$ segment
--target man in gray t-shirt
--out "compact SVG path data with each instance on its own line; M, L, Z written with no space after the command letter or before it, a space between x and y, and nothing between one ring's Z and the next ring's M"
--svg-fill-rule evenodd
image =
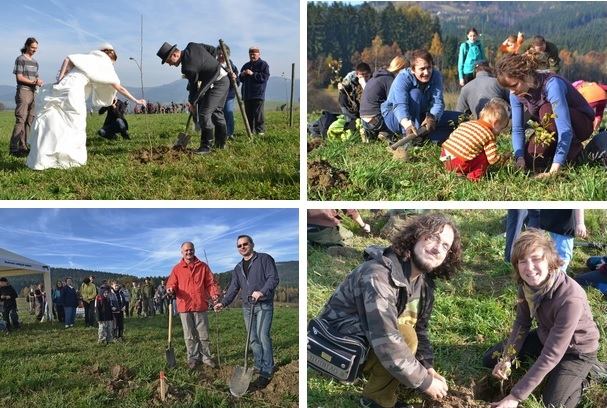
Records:
M16 105L15 111L16 123L11 137L9 149L9 154L18 157L25 157L30 153L27 145L27 141L31 125L33 121L35 112L34 94L37 86L42 86L43 82L38 76L38 64L33 58L33 54L37 51L38 43L35 38L31 37L26 40L24 47L21 50L21 55L16 59L13 72L16 76L17 88L15 99Z

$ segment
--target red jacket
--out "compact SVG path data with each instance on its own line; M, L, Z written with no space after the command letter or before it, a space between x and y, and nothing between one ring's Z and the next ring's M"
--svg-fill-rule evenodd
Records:
M187 312L204 312L209 309L209 305L207 301L207 292L213 298L219 297L219 290L212 273L208 265L196 258L192 264L188 265L183 258L180 262L174 266L166 284L166 288L173 288L176 295L177 303L177 308L180 313Z

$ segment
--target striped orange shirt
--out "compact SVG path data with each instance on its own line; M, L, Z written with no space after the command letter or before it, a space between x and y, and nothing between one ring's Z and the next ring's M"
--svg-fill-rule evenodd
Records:
M492 131L491 125L481 119L476 121L470 121L462 123L449 137L442 146L448 153L462 160L468 161L473 159L479 155L483 151L484 151L490 164L494 164L501 160L501 157L497 151L496 142L496 138Z

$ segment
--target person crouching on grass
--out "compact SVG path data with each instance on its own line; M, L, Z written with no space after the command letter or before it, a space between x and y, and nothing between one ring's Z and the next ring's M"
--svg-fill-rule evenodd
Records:
M509 338L491 347L483 356L483 366L493 369L492 375L501 380L508 380L513 360L517 357L536 360L527 372L514 386L506 397L490 406L500 408L514 408L529 397L534 390L544 383L541 398L544 406L574 408L582 397L583 383L594 364L598 364L597 355L600 334L592 314L585 290L561 270L562 262L551 238L538 229L531 229L521 233L513 245L511 260L513 267L513 276L518 285L516 314ZM537 320L537 328L531 329L533 320Z
M506 102L498 98L492 98L485 106L479 114L479 120L462 123L449 137L442 146L441 160L447 170L454 171L459 175L465 175L470 181L479 181L486 172L489 164L504 164L511 156L510 152L500 156L497 150L496 143L496 136L502 132L509 124L509 108Z

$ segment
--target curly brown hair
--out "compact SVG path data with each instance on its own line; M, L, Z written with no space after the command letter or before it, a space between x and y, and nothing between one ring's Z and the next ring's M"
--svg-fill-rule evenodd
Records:
M434 212L413 217L407 222L404 229L392 240L392 248L398 257L402 259L409 259L412 252L415 246L419 240L424 239L434 234L441 233L446 225L450 226L453 230L454 236L453 242L443 262L440 266L428 273L428 276L435 278L451 279L456 273L462 269L462 261L463 247L460 234L454 222L447 216L439 212Z
M510 87L511 83L505 78L516 79L526 81L530 75L534 77L537 70L538 66L534 59L528 55L524 54L508 54L498 61L495 66L495 73L499 84L503 87Z
M511 261L513 268L513 279L519 284L523 283L518 267L519 260L530 254L537 249L542 249L544 258L548 264L549 274L557 272L564 263L560 258L556 249L554 243L550 237L539 229L531 228L520 234L512 246Z

